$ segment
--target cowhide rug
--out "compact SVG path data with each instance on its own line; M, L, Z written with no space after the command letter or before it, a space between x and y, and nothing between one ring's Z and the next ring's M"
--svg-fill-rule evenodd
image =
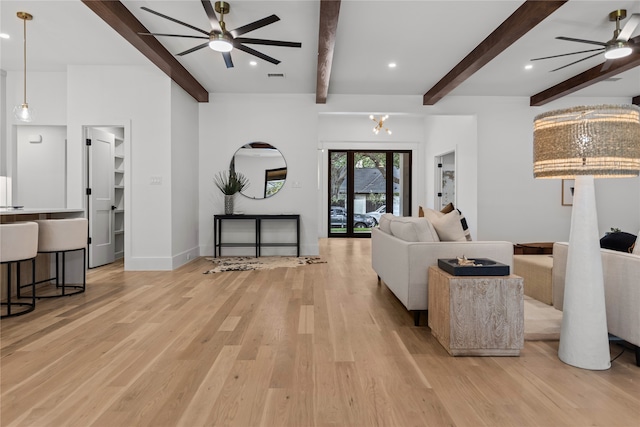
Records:
M280 267L286 267L290 268L305 265L327 263L319 257L297 257L273 256L271 257L233 257L211 258L205 258L215 265L212 269L205 271L204 274L211 274L220 272L235 271L240 271L263 270L272 269Z

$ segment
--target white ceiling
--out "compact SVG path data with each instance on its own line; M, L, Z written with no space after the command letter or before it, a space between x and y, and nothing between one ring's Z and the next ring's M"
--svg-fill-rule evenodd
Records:
M521 5L523 1L501 0L389 1L343 0L341 5L329 94L423 95L490 33ZM239 51L232 52L235 68L226 69L221 54L205 48L177 59L211 93L315 93L319 11L319 1L259 1L231 0L231 12L225 19L229 30L275 13L281 21L243 35L249 37L302 42L302 49L253 45L257 50L282 61L278 66L258 59L255 68L248 64L254 57ZM533 70L523 70L531 58L588 49L590 45L553 39L559 35L607 42L612 37L614 24L608 21L608 13L617 8L626 8L629 14L640 13L640 1L628 0L619 1L571 0L453 91L450 95L479 95L530 96L603 62L601 56L552 73L551 69L569 62L572 57L535 62ZM22 22L15 13L22 10L35 15L27 24L28 71L64 70L68 64L146 64L151 63L79 0L12 1L2 0L0 4L0 32L11 34L12 38L0 41L0 68L9 71L22 70ZM209 24L200 0L162 0L144 1L122 0L123 4L152 32L198 35L195 31L141 10L142 5L207 31ZM621 80L597 83L575 94L588 96L640 96L640 67L615 76ZM199 44L201 40L163 37L159 40L174 54ZM267 73L285 73L285 79L268 78ZM388 62L398 63L395 69L388 68ZM640 26L633 35L640 34Z

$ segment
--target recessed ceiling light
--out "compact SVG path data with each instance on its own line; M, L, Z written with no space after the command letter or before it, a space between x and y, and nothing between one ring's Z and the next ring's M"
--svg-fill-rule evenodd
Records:
M532 64L528 64L524 66L525 70L530 70L534 67L533 66Z
M394 62L392 62L388 64L388 67L390 68L394 68L398 65Z
M255 61L251 61L248 63L252 66L257 66L257 62Z
M9 34L4 33L0 33L0 38L4 39L8 39L10 38Z

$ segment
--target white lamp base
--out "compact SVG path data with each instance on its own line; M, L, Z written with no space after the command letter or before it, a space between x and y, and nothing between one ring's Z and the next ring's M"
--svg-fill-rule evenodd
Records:
M576 367L593 370L605 370L611 368L606 316L604 286L597 220L594 181L593 176L576 176L575 183L569 245L568 249L562 323L558 355L563 362Z

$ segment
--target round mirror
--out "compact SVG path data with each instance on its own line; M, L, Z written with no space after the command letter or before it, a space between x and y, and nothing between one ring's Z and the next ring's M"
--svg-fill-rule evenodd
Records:
M283 186L285 182L287 173L287 168L285 160L279 150L270 144L263 142L253 142L243 146L236 151L231 162L231 167L248 178L249 184L241 193L245 196L254 199L260 199L270 197L277 193Z

